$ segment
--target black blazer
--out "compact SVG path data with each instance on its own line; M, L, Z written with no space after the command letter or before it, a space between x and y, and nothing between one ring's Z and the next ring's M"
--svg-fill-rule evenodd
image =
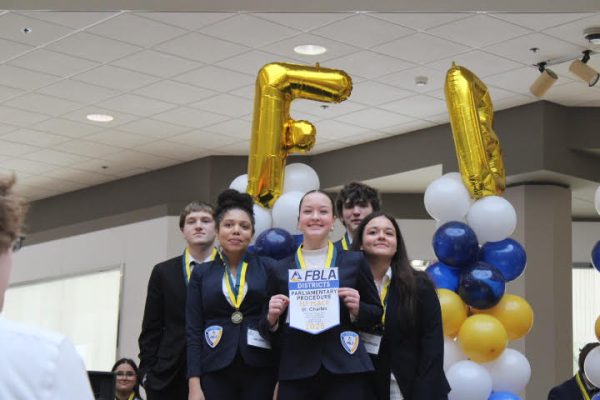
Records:
M223 293L222 284L225 271L225 267L219 256L212 262L205 263L194 268L188 289L186 319L188 366L188 377L195 377L228 367L234 360L238 352L247 365L254 367L275 367L275 361L272 350L247 345L247 334L248 328L258 331L258 322L263 313L264 306L267 301L266 292L267 275L264 267L273 260L248 253L246 260L248 264L246 279L248 290L241 305L240 310L243 314L243 321L239 324L234 324L231 320L231 315L235 310L226 299ZM213 349L208 345L205 338L205 328L214 325L222 327L223 331L219 342Z
M186 364L185 345L185 317L186 285L183 270L182 255L156 265L153 269L149 280L141 333L138 340L140 351L140 375L146 377L145 385L154 390L161 390L169 384L180 369L185 369Z
M316 375L321 366L335 374L346 374L373 371L373 365L361 341L355 354L350 354L344 350L341 344L340 334L345 331L353 331L358 333L359 329L367 329L377 324L380 320L383 312L370 269L362 254L358 252L337 252L336 265L339 269L340 287L349 287L357 289L361 294L358 319L353 323L348 310L340 299L340 325L319 334L314 335L292 328L286 323L287 311L280 317L278 329L274 332L270 332L269 325L265 314L260 323L261 334L266 337L270 335L272 343L276 343L280 353L279 379L288 380L306 378ZM278 261L268 272L268 298L277 294L289 295L288 286L288 270L296 268L294 256Z
M405 400L433 400L446 399L450 388L443 370L444 345L440 304L434 287L430 280L423 274L419 273L416 278L417 285L416 324L415 329L409 329L407 317L399 312L399 293L396 285L390 285L387 303L384 332L378 356L373 358L376 368L375 378L378 397L385 400L389 399L390 387L390 371L394 374L400 389Z
M548 395L548 400L582 400L584 399L579 388L576 380L576 376L573 377L559 385L551 389ZM592 394L588 392L589 397L591 398Z

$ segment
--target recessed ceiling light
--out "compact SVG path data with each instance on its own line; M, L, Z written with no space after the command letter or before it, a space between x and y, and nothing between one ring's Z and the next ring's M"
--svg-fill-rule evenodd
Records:
M89 114L85 117L89 120L95 122L110 122L114 120L114 117L110 115L104 114Z
M422 87L427 85L428 81L428 77L424 76L417 76L415 79L415 85L419 87Z
M327 50L326 48L322 46L316 45L306 44L308 45L300 45L295 47L294 50L296 53L304 55L319 55L324 54Z

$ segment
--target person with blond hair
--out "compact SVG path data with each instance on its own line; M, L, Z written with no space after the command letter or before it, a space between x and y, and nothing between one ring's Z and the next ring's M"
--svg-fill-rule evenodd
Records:
M66 399L89 400L94 398L83 362L70 341L63 335L23 325L6 319L0 313L0 399L22 400L39 399ZM27 205L13 192L14 178L0 177L0 312L4 303L4 295L7 288L11 270L13 253L18 250L22 241L22 227Z

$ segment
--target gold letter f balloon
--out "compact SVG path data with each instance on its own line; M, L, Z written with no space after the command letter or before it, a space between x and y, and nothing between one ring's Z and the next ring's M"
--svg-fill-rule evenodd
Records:
M248 165L248 184L247 191L258 203L270 208L282 192L285 163L288 154L309 151L314 145L316 137L314 125L307 121L294 121L289 114L291 101L297 98L301 98L325 102L341 102L349 97L352 87L351 78L343 71L324 68L283 63L272 63L264 66L259 72L256 85L251 144Z

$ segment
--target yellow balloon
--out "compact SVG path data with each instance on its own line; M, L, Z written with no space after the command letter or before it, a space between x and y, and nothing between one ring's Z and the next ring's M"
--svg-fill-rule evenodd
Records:
M534 314L532 309L528 302L521 297L513 294L505 294L497 305L489 309L481 310L472 309L473 314L485 314L490 315L498 319L502 324L506 330L509 339L514 340L525 336L532 328L534 320Z
M599 316L596 321L595 324L595 333L598 340L600 341L600 316Z
M492 361L501 355L507 345L508 339L505 328L499 320L491 316L483 314L469 316L462 325L458 334L458 343L465 354L473 361L480 363Z
M352 79L343 71L312 66L283 63L271 63L262 67L257 76L255 94L251 144L248 165L248 182L247 191L258 203L270 208L281 194L284 180L284 170L288 154L309 151L314 145L316 138L316 129L309 121L295 121L289 116L290 104L296 97L324 102L340 102L348 98L352 89Z
M485 196L502 194L506 187L504 164L499 141L493 129L493 106L487 87L479 78L466 68L454 65L447 71L445 86L445 94L460 172L464 183L475 200Z
M450 337L456 337L462 324L467 318L467 314L468 308L458 294L448 289L437 289L437 292L440 303L442 316L443 328L444 335Z

